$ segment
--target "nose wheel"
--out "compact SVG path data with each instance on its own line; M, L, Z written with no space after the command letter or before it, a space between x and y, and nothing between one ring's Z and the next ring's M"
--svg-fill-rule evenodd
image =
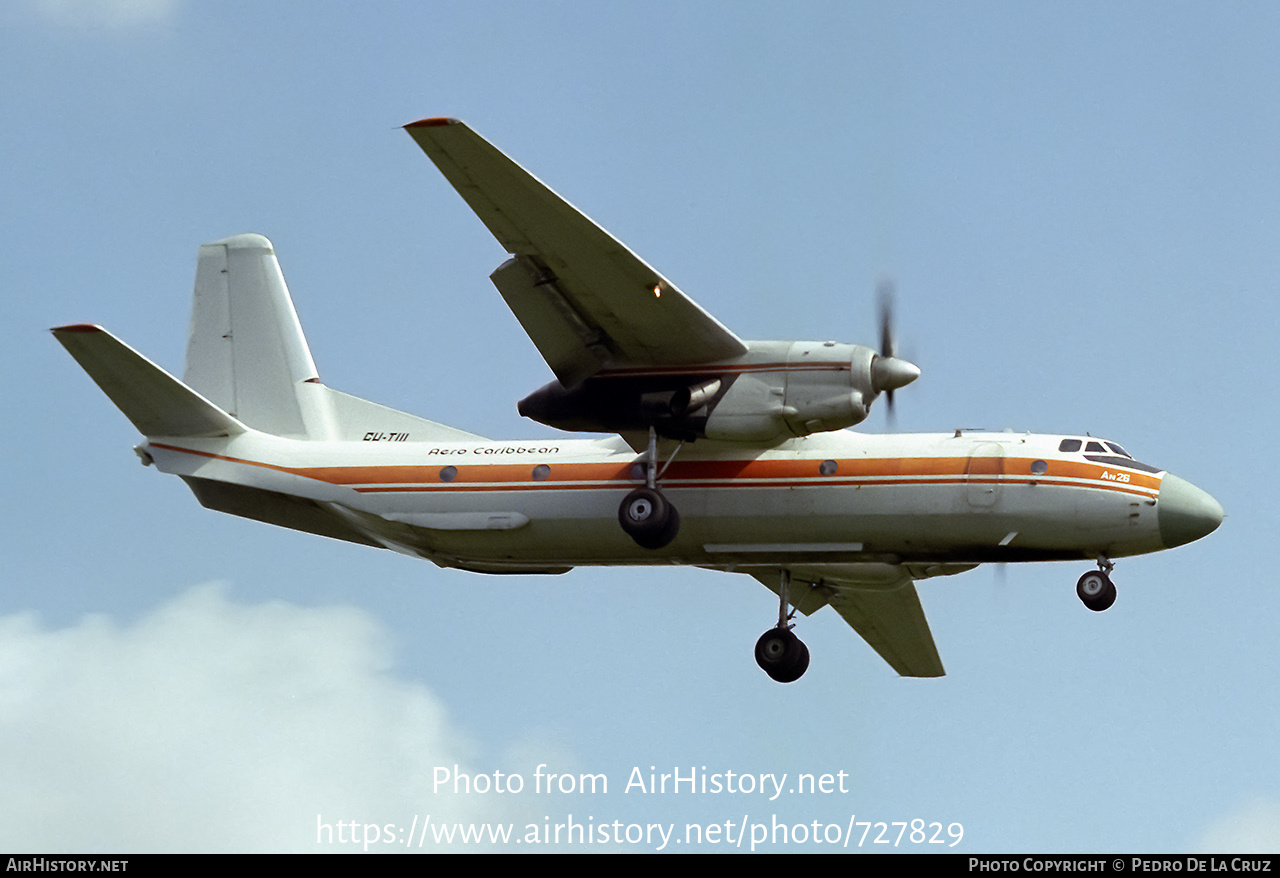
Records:
M759 639L755 647L755 657L758 664L773 680L782 683L793 682L803 675L809 666L810 656L807 646L788 628L779 628L775 627L765 632Z
M803 675L809 666L810 656L807 646L793 633L791 619L795 611L789 612L789 570L782 569L779 592L780 604L778 624L764 633L759 639L755 647L755 658L759 666L774 680L781 683L793 682Z
M1108 574L1114 565L1104 557L1099 559L1099 570L1087 572L1078 579L1076 590L1078 597L1087 608L1096 612L1104 611L1113 605L1116 599L1117 591Z

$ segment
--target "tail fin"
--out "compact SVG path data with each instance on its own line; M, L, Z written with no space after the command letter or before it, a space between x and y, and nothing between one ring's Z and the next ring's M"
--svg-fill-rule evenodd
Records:
M73 325L53 329L54 337L60 342L142 434L149 436L229 436L245 432L244 425L100 327L89 325Z
M307 439L358 440L370 433L387 434L414 440L461 441L482 438L335 391L322 385L270 240L260 235L246 233L200 247L184 380L187 385L250 427L276 435Z
M252 428L277 435L304 436L310 434L296 388L299 383L318 380L318 375L271 244L264 236L245 234L201 246L199 253L184 383Z
M483 438L329 389L320 382L270 241L259 235L244 234L200 247L185 375L182 383L99 326L75 325L53 329L55 336L141 432L148 436L230 436L245 432L246 428L293 438L340 441L390 437L398 441L469 441Z

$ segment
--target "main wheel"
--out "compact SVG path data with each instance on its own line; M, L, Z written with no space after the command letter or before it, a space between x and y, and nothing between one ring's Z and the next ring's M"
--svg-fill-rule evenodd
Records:
M1114 604L1116 597L1116 588L1107 575L1101 571L1089 571L1080 577L1077 584L1077 595L1088 609L1098 612L1104 611Z
M755 657L758 664L776 682L787 683L795 681L805 673L809 664L810 656L806 645L788 629L775 627L765 632L758 640L755 649Z
M658 490L642 486L630 492L621 502L618 515L620 526L641 548L658 549L668 545L677 535L679 528L679 516L676 510Z

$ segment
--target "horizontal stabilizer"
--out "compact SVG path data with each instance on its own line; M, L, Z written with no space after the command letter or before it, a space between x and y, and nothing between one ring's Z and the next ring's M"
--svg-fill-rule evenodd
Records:
M354 528L345 520L333 514L326 504L302 497L267 490L252 486L190 476L182 476L203 507L226 513L322 536L382 548L382 543L370 538L361 528Z
M92 325L73 325L52 329L54 336L144 436L229 436L245 432L244 425L175 378L101 327Z

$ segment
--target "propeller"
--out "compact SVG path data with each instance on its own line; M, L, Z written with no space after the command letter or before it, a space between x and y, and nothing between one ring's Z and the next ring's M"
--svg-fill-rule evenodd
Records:
M880 281L877 288L880 330L880 350L872 365L871 374L874 390L885 393L888 415L892 421L894 407L894 391L914 381L921 373L917 366L895 355L894 321L893 316L895 286L892 279L886 278Z

